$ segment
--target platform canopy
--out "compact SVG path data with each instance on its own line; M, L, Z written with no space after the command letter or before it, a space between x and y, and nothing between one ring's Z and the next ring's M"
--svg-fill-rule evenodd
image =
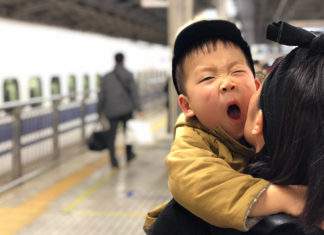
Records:
M94 32L117 37L123 37L137 40L141 40L163 44L167 44L167 8L163 7L155 8L146 8L141 6L141 0L0 0L0 17L11 18L26 21L55 25L78 30ZM230 19L234 21L240 21L241 27L247 38L250 43L261 43L265 42L265 29L267 24L279 20L291 21L302 26L324 26L324 7L323 0L231 0L236 10L236 14L232 15ZM219 6L229 0L194 0L194 14L208 8L212 8L220 10Z

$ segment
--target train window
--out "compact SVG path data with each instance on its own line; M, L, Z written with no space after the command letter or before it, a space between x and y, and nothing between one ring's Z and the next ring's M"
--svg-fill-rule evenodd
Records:
M60 85L60 81L59 77L52 77L51 82L51 94L54 95L59 95L61 92Z
M96 76L96 86L97 90L100 90L101 82L101 77L98 73Z
M68 87L69 95L71 95L70 98L71 102L72 101L76 99L76 79L74 75L70 75L68 78Z
M85 91L89 91L89 76L88 75L84 75L83 78L83 90Z
M29 90L30 98L38 97L42 96L42 94L41 83L40 78L37 77L33 77L29 79L29 82L28 87L29 85Z
M18 83L16 79L8 79L4 81L4 87L3 85L4 93L3 91L4 96L4 98L3 96L5 102L11 101L15 101L19 100L19 92Z
M29 92L30 98L39 97L43 96L42 95L41 82L39 78L37 77L33 77L29 79L28 88L29 86ZM39 106L42 104L40 103L35 103L30 106L34 107Z

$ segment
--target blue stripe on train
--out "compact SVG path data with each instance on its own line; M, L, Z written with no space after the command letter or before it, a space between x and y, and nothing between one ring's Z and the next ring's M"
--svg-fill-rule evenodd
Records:
M23 148L37 143L45 140L53 138L52 137L52 135L48 135L37 139L23 144L22 147ZM80 128L80 125L75 125L71 127L64 130L60 131L60 134L64 134L65 133L73 130L76 129ZM7 154L11 152L11 149L7 149L0 152L0 156ZM88 124L96 122L96 120L90 120L92 121L87 121L86 124Z
M10 139L12 139L12 126L9 122L9 124L0 125L0 143L6 141Z
M40 116L29 118L22 120L21 126L22 136L51 127L52 123L52 115L50 114L46 114ZM61 111L60 110L59 120L59 124L64 123L81 117L81 111L79 107L75 108L69 109ZM0 143L12 139L12 125L13 124L9 123L8 124L0 125ZM89 115L96 112L96 103L94 103L86 105L86 115Z

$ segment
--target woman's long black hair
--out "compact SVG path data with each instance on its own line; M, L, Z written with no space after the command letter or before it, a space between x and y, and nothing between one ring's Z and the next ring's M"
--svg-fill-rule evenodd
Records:
M321 52L317 54L308 56L292 69L287 71L283 74L287 80L285 98L283 101L282 113L280 117L279 137L276 141L274 153L271 162L271 168L269 180L277 184L287 185L288 184L304 184L308 187L306 204L302 215L305 221L305 225L310 228L320 225L324 220L324 56Z
M279 76L285 79L285 92L281 100L282 102L281 111L277 118L279 122L271 122L276 124L264 129L265 143L265 147L257 157L256 161L250 164L247 171L255 176L265 178L274 183L281 185L302 184L308 187L306 203L302 216L302 221L306 229L311 229L320 225L324 220L324 53L318 53L314 55L308 55L296 66L289 70L280 72ZM273 137L272 129L276 127L279 132L278 136L269 147L266 140ZM267 107L261 105L262 112L267 112ZM271 102L272 96L262 97Z

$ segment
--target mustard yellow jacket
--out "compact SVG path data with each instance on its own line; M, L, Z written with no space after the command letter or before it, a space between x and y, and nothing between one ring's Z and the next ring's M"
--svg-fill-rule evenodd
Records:
M166 160L169 178L169 188L171 193L175 200L185 208L197 216L217 227L232 228L242 231L246 231L259 220L247 219L247 215L253 204L270 183L260 178L253 178L252 176L240 173L245 167L250 157L255 153L250 149L241 144L230 136L221 128L217 128L213 130L208 130L195 118L187 118L182 113L178 118L175 128L175 136L171 151ZM165 203L149 213L144 225L144 230L148 230L153 224L158 215L168 203Z

